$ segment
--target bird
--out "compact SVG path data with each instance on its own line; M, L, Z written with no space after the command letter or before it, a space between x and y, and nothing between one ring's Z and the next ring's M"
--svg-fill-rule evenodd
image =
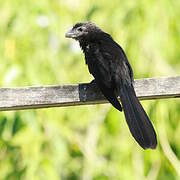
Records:
M85 62L91 75L95 78L91 83L96 83L100 90L104 96L117 110L121 111L123 110L127 124L132 135L139 145L144 149L155 149L157 145L157 140L156 133L151 122L149 118L138 99L135 92L134 87L134 79L133 72L132 68L124 51L120 45L114 41L110 34L105 32L94 23L90 22L77 22L71 29L66 32L65 37L67 38L71 38L79 42L79 44L84 54L85 58ZM119 102L118 97L121 97Z

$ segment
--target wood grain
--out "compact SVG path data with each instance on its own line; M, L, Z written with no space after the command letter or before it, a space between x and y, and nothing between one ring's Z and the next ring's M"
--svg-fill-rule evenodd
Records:
M30 87L14 88L0 88L0 111L30 109L37 108L62 107L66 106L83 105L107 103L107 101L96 86L93 84L80 84L78 85L71 85L49 86ZM140 79L136 80L134 85L135 89L137 95L140 100L157 99L174 98L180 97L180 76L175 77L153 78L144 79Z

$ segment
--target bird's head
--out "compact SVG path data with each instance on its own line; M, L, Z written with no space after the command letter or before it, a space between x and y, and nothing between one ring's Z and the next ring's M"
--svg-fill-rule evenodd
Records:
M96 34L100 32L102 32L100 28L99 28L93 23L89 22L86 22L82 23L76 23L70 30L66 32L65 36L68 38L72 38L76 40L87 39L89 37L91 37Z

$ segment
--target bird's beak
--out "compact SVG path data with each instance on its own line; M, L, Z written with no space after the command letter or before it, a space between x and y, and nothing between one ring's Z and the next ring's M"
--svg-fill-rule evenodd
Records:
M65 35L66 38L75 38L76 36L75 31L74 33L73 29L71 29L67 31Z

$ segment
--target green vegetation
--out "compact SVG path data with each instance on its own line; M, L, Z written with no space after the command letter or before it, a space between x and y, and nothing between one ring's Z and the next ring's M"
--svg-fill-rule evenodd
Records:
M15 112L0 112L0 179L5 180L50 180L76 180L80 179L87 180L137 180L146 179L171 180L180 179L180 127L180 103L179 99L144 101L143 105L150 116L158 135L158 146L156 151L151 150L143 151L135 142L131 136L124 119L124 116L109 105L86 106L19 111ZM116 0L112 1L78 0L46 0L42 1L28 0L0 0L0 83L1 87L65 84L84 82L88 82L93 79L89 74L84 62L84 58L74 41L64 38L65 31L74 23L78 21L91 20L110 33L113 37L125 50L135 73L135 78L162 76L173 76L178 74L180 69L180 1L171 0L147 1L143 0L135 1Z

